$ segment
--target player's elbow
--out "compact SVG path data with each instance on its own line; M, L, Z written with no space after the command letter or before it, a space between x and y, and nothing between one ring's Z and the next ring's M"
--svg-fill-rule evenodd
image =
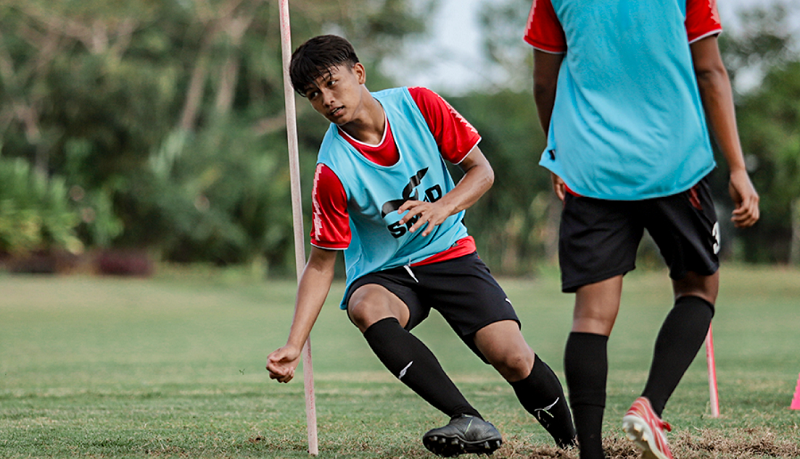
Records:
M490 189L493 185L495 177L493 169L491 166L488 166L483 176L484 188L486 190Z
M465 174L469 173L472 178L472 183L477 185L481 190L486 191L494 184L494 171L489 161L485 159L482 154L471 164L468 169L464 169Z
M542 101L553 98L555 94L556 86L555 82L549 81L545 81L534 79L533 90L534 99L538 104Z
M695 73L699 88L702 91L728 84L728 75L724 66L720 63L719 64L704 66L695 68Z

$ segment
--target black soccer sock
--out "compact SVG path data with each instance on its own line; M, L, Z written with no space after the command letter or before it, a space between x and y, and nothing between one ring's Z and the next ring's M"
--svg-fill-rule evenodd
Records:
M396 318L385 318L371 325L363 334L375 354L390 372L430 404L451 417L463 414L481 417L477 410L471 406L444 371L434 355L420 340L403 328Z
M604 459L604 454L602 444L602 425L606 394L606 383L608 370L607 353L608 336L590 333L572 332L567 341L564 358L566 379L569 391L569 399L577 432L581 459Z
M649 377L642 395L649 399L655 413L660 417L669 398L696 356L706 337L714 312L714 306L705 300L696 296L685 296L678 299L665 320L657 337Z
M539 422L551 435L559 447L563 448L574 445L576 433L566 399L560 382L551 368L536 355L533 367L530 374L525 379L510 383L523 407L535 417Z

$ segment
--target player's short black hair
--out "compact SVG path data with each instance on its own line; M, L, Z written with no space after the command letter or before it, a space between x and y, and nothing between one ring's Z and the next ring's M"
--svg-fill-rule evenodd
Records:
M289 70L292 86L299 94L304 95L304 91L322 75L329 72L335 67L345 63L352 66L359 62L358 58L352 45L344 38L334 35L322 35L310 39L298 47L292 55Z

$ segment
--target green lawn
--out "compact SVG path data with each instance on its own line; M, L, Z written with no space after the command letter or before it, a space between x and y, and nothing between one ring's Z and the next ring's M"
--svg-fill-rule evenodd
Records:
M86 277L36 277L0 275L0 458L46 457L307 457L302 375L286 386L270 381L263 366L268 353L285 342L292 315L294 283L290 281L259 282L248 276L209 271L201 274L164 272L148 280ZM676 458L800 457L800 411L788 410L800 369L800 272L780 269L725 266L714 328L722 417L710 418L705 360L702 352L667 406L665 417L675 428L669 436ZM411 458L433 457L421 446L420 434L447 421L442 415L425 404L384 370L338 305L343 285L336 283L312 336L320 457ZM672 301L665 272L641 272L627 277L621 314L609 345L610 375L606 422L606 444L615 457L639 457L620 435L620 418L645 383L654 336ZM506 442L493 458L551 457L577 458L577 454L557 452L544 432L518 404L509 385L468 351L436 314L416 332L441 359L443 365L473 404L503 432ZM501 279L522 320L524 336L562 378L562 352L570 325L572 296L559 293L557 275L546 272L533 280Z

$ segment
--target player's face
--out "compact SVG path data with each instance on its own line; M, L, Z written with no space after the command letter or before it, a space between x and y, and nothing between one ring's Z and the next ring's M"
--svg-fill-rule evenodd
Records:
M362 64L358 63L351 67L345 65L334 67L328 72L317 78L313 84L306 88L304 94L311 103L315 110L324 116L330 121L338 126L342 126L354 120L357 116L361 105L363 90L363 85L365 81L365 71Z

